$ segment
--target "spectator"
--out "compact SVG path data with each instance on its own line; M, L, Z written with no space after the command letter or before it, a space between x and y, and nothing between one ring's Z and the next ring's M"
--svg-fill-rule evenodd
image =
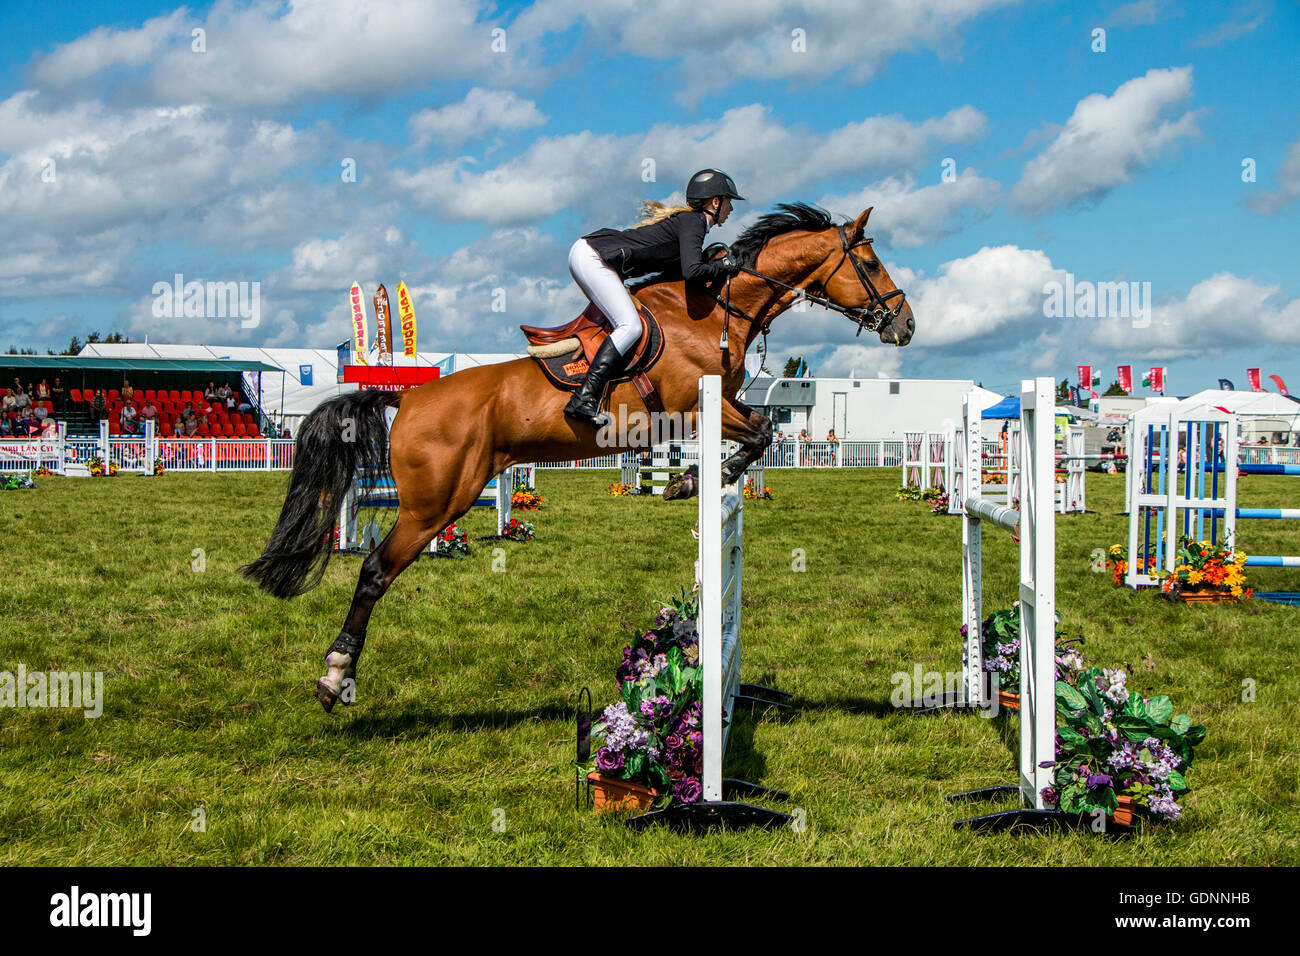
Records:
M145 403L140 412L140 418L146 421L155 419L158 415L158 411L152 400L146 399Z
M133 404L128 402L123 405L119 414L120 423L123 434L134 435L136 427L136 411Z
M832 444L838 444L839 440L835 433L833 428L828 431L828 433L826 441Z
M120 398L122 402L128 404L132 403L134 394L134 390L129 381L125 379L120 394Z
M91 419L97 421L102 420L107 418L107 400L103 389L97 389L94 392L91 402Z
M801 443L805 443L810 441L810 437L806 427L800 430L797 441Z
M36 401L50 401L50 391L46 380L42 379L37 386L36 395L35 394Z
M14 433L13 421L10 415L6 413L0 417L0 437L12 437Z
M8 390L2 400L3 415L7 420L17 411L16 400L16 393L12 390Z
M50 394L55 410L56 414L62 414L65 409L66 392L59 377L55 377L53 385L50 390Z
M217 397L220 402L228 404L231 407L228 403L233 395L232 391L228 383L224 382L217 388Z
M218 400L218 391L213 381L210 381L209 384L203 393L204 399L210 404Z
M173 423L173 437L178 438L185 437L185 425L183 419L178 416Z
M30 396L15 379L16 384L15 395L15 406L18 412L22 413L30 406L31 402Z
M47 417L48 413L46 408L42 405L34 405L32 411L33 416L38 422L43 422Z

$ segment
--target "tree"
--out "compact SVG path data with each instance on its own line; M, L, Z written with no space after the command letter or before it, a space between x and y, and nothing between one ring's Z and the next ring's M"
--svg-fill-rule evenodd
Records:
M1125 396L1126 394L1121 387L1119 382L1117 380L1112 382L1112 383L1103 394L1105 397L1114 396Z
M804 375L810 375L811 372L803 356L790 356L786 361L783 371L783 377L789 378L800 377L801 370Z
M1068 378L1062 379L1057 389L1056 396L1058 403L1064 403L1070 401L1070 387Z

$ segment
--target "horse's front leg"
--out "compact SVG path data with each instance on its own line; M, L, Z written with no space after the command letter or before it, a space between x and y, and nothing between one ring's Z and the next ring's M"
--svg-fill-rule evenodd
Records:
M730 485L738 481L748 467L761 456L772 440L772 424L770 419L742 403L730 399L722 405L722 437L740 444L740 449L723 462L722 472L724 485ZM675 477L664 490L664 500L676 500L694 497L698 492L698 467L692 466L687 471Z
M738 442L741 448L723 463L723 484L731 484L739 480L747 468L762 456L772 440L773 424L771 419L734 398L723 405L723 417L722 430L724 438Z

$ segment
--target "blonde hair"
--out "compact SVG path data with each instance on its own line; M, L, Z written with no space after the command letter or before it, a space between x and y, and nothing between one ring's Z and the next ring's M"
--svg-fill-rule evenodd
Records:
M671 206L659 201L641 201L641 212L636 225L641 226L654 224L682 212L692 211L693 207L686 205Z

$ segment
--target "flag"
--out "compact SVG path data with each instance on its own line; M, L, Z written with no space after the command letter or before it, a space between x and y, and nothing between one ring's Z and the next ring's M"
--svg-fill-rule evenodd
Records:
M1285 385L1280 376L1274 375L1269 375L1270 379L1276 384L1281 395L1287 396L1289 394Z
M1219 384L1220 390L1235 390L1233 383L1229 380L1224 378L1219 378Z
M380 284L373 298L374 307L376 318L376 343L378 352L377 363L382 366L392 366L393 362L392 351L392 340L391 317L387 291L384 285Z
M1118 366L1118 382L1121 389L1125 394L1132 394L1132 369L1131 365L1125 365L1123 366Z
M353 354L354 364L366 366L368 349L367 338L367 322L363 296L359 284L354 281L350 293L350 303L353 328Z
M409 291L403 281L397 286L397 294L400 328L403 339L403 355L414 359L417 353L417 327L413 304Z
M1165 375L1167 371L1165 367L1154 367L1149 370L1147 374L1143 379L1142 384L1151 390L1163 395L1165 388Z
M1092 367L1088 365L1077 365L1078 383L1081 389L1088 388L1094 384L1093 377Z
M1252 392L1259 392L1263 391L1260 382L1260 368L1247 368L1248 383Z

